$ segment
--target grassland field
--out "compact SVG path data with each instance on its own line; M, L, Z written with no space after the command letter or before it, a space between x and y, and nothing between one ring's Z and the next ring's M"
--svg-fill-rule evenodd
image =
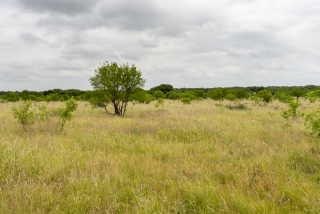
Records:
M46 122L37 122L24 131L12 114L10 109L18 103L0 103L0 213L232 213L320 213L320 141L311 135L309 130L305 129L303 116L286 120L279 113L287 108L285 104L275 101L265 106L252 105L250 101L240 101L248 106L248 110L230 110L224 107L228 102L223 102L221 107L218 102L207 99L186 105L176 101L165 100L164 108L156 108L153 104L129 104L126 115L122 117L106 114L103 109L92 109L88 103L81 102L72 119L66 123L64 132L57 132L55 128L59 118L54 115ZM319 103L310 103L304 100L300 111L305 113L318 107ZM50 110L60 107L63 103L45 103Z

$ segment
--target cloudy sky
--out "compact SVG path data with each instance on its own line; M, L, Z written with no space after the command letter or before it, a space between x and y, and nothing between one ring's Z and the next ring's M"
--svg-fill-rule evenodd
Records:
M24 89L39 91L56 88L88 90L92 89L88 80L103 61L134 64L140 69L147 82L145 88L148 89L160 84L171 84L175 87L210 87L292 85L320 84L320 0L226 0L222 1L206 0L42 0L0 0L0 91L15 90L20 91Z

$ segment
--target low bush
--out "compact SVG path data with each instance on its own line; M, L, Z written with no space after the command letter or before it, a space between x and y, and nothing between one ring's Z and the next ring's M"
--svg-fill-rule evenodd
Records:
M238 103L234 105L227 104L229 105L226 105L226 109L227 108L230 110L246 110L247 108L247 106L246 105L241 103Z
M311 129L313 134L318 137L320 137L320 106L318 109L311 112L307 114L306 113L305 120L305 126L309 129Z
M24 130L26 130L26 126L34 123L34 113L31 108L32 106L32 101L23 101L16 107L12 107L12 111L13 115L18 121L22 126Z
M59 108L59 112L60 120L58 124L58 127L60 131L63 131L64 126L67 120L71 120L72 116L72 112L75 111L78 106L78 105L73 98L72 98L65 102L65 107L63 107Z
M191 104L191 102L190 98L180 98L180 101L184 104Z

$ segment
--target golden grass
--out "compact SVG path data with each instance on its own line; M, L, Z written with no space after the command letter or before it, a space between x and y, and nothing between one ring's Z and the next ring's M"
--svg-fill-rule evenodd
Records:
M53 117L46 123L40 124L36 123L25 132L12 116L11 107L16 104L8 103L0 104L1 115L0 136L0 213L302 213L318 213L320 205L320 153L319 140L313 138L304 127L303 117L288 121L280 116L280 111L286 108L284 104L274 102L266 106L252 106L249 101L243 101L250 107L247 111L231 110L217 106L218 102L204 100L187 105L174 101L165 100L164 109L156 109L153 104L143 104L129 105L127 115L122 117L107 114L101 109L93 109L86 103L81 103L72 120L67 122L63 133L55 132L55 126L59 118ZM301 111L306 112L318 106L304 101ZM48 103L49 109L58 108L62 103Z

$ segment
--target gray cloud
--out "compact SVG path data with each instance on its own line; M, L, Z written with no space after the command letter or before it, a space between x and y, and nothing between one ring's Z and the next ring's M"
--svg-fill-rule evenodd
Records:
M143 38L139 38L138 41L138 43L142 45L143 47L150 48L157 48L159 46L158 41L154 40L156 39Z
M155 1L143 0L129 1L131 0L112 0L107 2L100 7L99 6L98 12L105 21L107 25L116 26L122 29L129 30L141 30L157 28L159 25L162 18L165 18L165 13L159 9L155 3Z
M43 43L45 44L46 42L40 38L36 36L32 33L23 33L19 35L19 39L20 39L29 44L34 44L32 45L39 43Z
M140 0L80 1L72 0L56 1L16 0L17 4L11 2L1 3L0 12L0 27L2 31L0 37L0 87L22 89L30 87L42 90L55 87L90 89L88 79L102 62L107 60L122 63L136 64L147 80L147 88L163 83L169 83L176 87L207 87L226 86L318 84L320 69L320 44L319 39L320 3L314 0L298 1L294 2L287 0L280 1L238 0L218 1L201 0L197 1L185 0L170 1Z
M84 1L80 0L53 0L55 1L49 0L17 0L18 3L24 8L31 11L40 12L38 13L47 12L56 13L60 14L73 15L81 13L89 12L96 5L97 1L98 0L88 0Z

